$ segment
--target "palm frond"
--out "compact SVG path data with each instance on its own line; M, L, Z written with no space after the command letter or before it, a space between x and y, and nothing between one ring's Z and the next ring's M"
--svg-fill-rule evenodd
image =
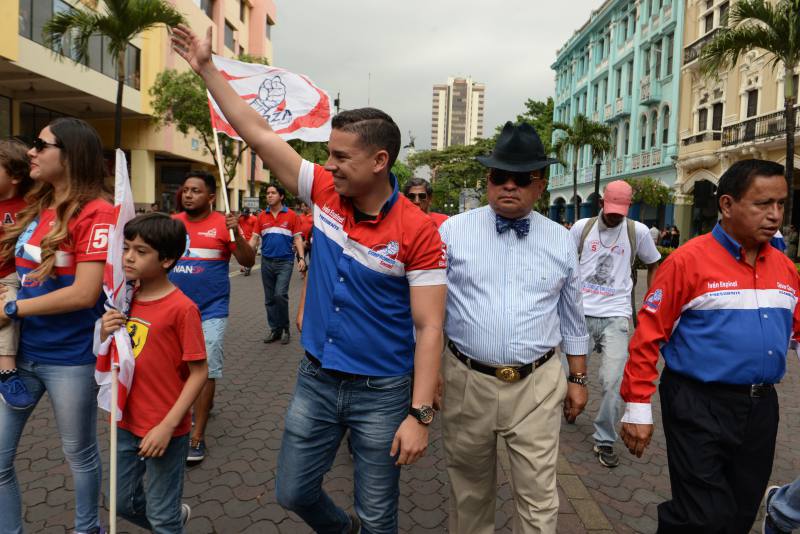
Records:
M72 39L72 54L67 54L77 62L82 63L88 60L89 38L98 31L101 16L95 13L72 8L68 11L58 13L45 23L43 30L43 42L56 53L60 54L66 41L70 38Z
M755 48L762 48L768 50L776 55L782 55L783 50L770 50L770 48L782 48L781 44L774 42L777 40L773 30L754 25L744 25L736 28L720 30L718 34L702 48L699 60L700 72L705 76L713 75L734 65L742 55Z

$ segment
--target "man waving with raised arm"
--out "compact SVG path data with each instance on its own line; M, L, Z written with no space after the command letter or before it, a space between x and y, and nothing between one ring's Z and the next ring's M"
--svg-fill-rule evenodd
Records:
M362 522L365 532L396 532L400 465L413 463L426 452L442 343L446 276L442 242L432 221L398 192L397 178L389 172L400 149L400 131L390 116L374 108L344 111L333 118L328 159L324 167L303 160L264 120L237 95L211 61L210 29L202 41L183 25L173 32L173 47L202 78L229 122L290 192L297 195L313 209L314 268L310 270L302 335L305 357L300 364L295 392L286 416L276 484L279 504L301 516L316 532L358 532ZM330 468L343 435L349 428L355 467L355 515L349 515L335 505L321 487L323 476ZM350 402L339 403L341 394Z

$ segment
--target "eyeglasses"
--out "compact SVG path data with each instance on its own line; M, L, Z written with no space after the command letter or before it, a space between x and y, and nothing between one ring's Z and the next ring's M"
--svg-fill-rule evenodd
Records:
M50 143L45 141L38 137L32 140L32 147L38 152L42 151L49 147L64 148L59 142L54 143Z
M489 181L493 184L499 186L503 185L509 181L507 180L513 180L516 186L521 187L526 187L530 185L534 178L538 178L538 176L534 177L530 172L514 172L497 169L491 169L489 176Z
M409 193L405 196L413 201L416 200L423 201L427 199L428 197L427 193Z

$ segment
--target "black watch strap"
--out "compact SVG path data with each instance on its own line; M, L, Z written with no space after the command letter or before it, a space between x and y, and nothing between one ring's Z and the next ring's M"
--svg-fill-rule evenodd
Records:
M416 418L419 423L425 425L431 424L434 418L435 413L432 407L427 405L423 405L418 409L413 407L409 407L409 414Z

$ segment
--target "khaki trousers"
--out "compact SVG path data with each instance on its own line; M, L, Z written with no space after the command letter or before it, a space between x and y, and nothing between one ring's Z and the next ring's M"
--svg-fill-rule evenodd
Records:
M513 530L515 534L555 534L558 509L558 498L556 486L556 469L563 400L566 396L567 386L563 368L555 356L523 380L515 383L505 383L494 377L472 370L448 353L444 357L444 393L442 412L444 447L451 486L451 504L449 531L455 534L491 534L495 531L497 436L505 440L510 462L511 484L516 510Z

